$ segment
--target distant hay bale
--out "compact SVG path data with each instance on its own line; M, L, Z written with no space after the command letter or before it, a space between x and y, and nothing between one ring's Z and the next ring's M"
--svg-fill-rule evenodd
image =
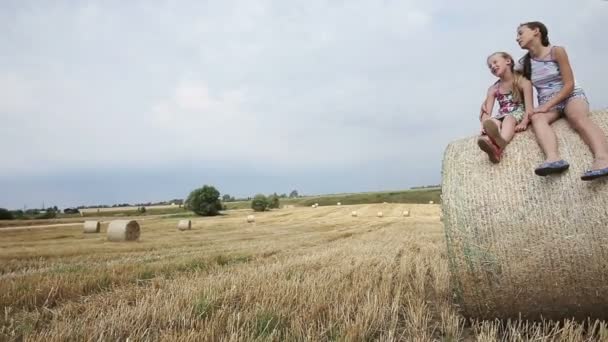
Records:
M541 177L534 175L534 169L545 159L531 129L517 135L505 150L502 161L498 164L492 164L476 144L477 136L449 143L444 154L442 176L442 208L452 286L456 300L465 316L486 319L519 317L520 312L523 319L608 318L608 180L585 182L580 179L581 173L591 165L592 153L579 137L562 118L552 125L557 136L561 156L570 163L570 169L560 175ZM608 132L608 111L592 111L591 118L604 132Z
M357 217L358 215L357 211L352 211L351 214L352 217Z
M100 222L98 221L85 221L84 224L83 229L84 233L99 233L100 231Z
M383 213L384 212L380 211L377 213L377 217L381 218L382 216L383 218Z
M409 210L404 210L402 214L403 217L409 217L410 215L410 214Z
M341 202L337 202L337 205L340 206L341 206Z
M248 223L252 223L255 222L255 216L253 215L248 215L247 217L247 221Z
M429 201L429 204L434 204L434 201L430 200L432 201Z
M178 230L182 231L187 230L191 230L191 220L180 220L177 226Z
M133 220L116 220L110 222L107 231L107 237L109 241L134 241L139 239L140 233L140 227L137 221Z

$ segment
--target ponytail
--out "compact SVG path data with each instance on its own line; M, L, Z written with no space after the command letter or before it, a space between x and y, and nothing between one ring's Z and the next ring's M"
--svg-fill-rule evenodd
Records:
M531 64L531 57L529 51L523 58L523 77L524 77L529 80L531 80L531 75L532 71Z

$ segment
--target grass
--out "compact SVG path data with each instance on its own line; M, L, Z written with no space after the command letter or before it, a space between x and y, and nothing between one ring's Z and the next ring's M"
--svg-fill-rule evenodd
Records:
M392 203L417 203L421 204L431 202L440 203L441 188L426 188L400 191L376 192L349 194L334 194L281 199L281 205L308 206L318 202L320 206L335 205L339 202L344 205L351 204L366 204L387 202ZM136 218L157 215L162 215L167 218L192 218L197 217L194 213L178 206L164 205L166 206L152 206L146 207L146 213L137 212L138 207L112 208L100 208L99 212L95 209L82 209L82 215L68 214L59 214L58 218L41 220L0 220L0 228L27 226L40 226L52 224L73 224L82 223L86 220L98 220L102 221L120 218ZM226 210L232 210L251 209L251 201L240 201L236 202L225 202Z
M608 340L608 329L605 322L578 323L470 321L460 315L450 289L445 242L437 205L394 204L312 207L301 207L256 214L256 223L246 224L247 211L229 211L221 217L194 218L192 231L176 230L177 218L152 218L141 222L142 234L139 242L113 243L106 241L103 234L82 234L79 226L0 232L0 341L124 340L199 341L461 341L585 341ZM399 215L405 209L410 209L411 217L405 218ZM385 214L382 219L374 216L380 209ZM359 211L359 217L350 217L351 210Z
M392 203L399 203L422 204L431 201L435 203L440 203L441 188L426 188L424 189L418 189L397 191L377 192L346 194L333 194L314 196L310 196L295 198L282 198L280 201L281 205L306 206L310 206L316 202L321 206L335 205L339 202L344 205L355 204ZM224 203L229 210L240 209L251 209L251 201L239 201L237 202L228 202Z

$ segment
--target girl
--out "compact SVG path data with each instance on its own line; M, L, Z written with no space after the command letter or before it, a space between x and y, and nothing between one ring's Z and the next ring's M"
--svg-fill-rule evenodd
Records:
M487 57L487 64L492 74L500 79L489 87L484 105L487 112L481 114L480 119L482 123L482 135L478 140L479 147L487 153L491 162L498 163L503 150L513 137L515 132L520 132L527 128L529 121L529 114L526 108L532 109L532 86L530 82L514 71L515 64L513 59L507 52L497 52ZM499 109L497 114L491 116L487 113L491 113L496 99L499 104Z
M591 180L601 177L608 176L608 143L606 137L599 127L588 118L589 106L583 89L576 84L565 48L550 45L546 26L539 22L529 22L519 25L517 32L517 42L522 49L528 50L527 54L521 59L519 68L523 69L524 76L531 81L537 91L539 105L529 116L538 142L546 157L546 161L535 170L536 175L545 176L552 173L558 173L568 169L569 164L559 157L556 137L550 125L562 115L566 116L571 126L577 131L593 153L595 158L592 169L583 173L581 180Z

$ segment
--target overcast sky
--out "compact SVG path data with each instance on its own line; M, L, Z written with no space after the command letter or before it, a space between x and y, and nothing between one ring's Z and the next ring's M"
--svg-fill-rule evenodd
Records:
M61 207L84 204L160 201L186 197L189 191L204 184L214 184L221 193L239 196L296 190L303 194L392 190L441 182L441 159L448 142L477 133L479 104L493 79L484 62L490 53L502 49L519 58L525 53L515 43L516 27L524 21L539 20L548 25L552 43L567 47L576 77L588 93L592 108L608 108L608 27L608 0L486 1L419 0L389 1L253 0L181 1L2 1L0 8L0 207L17 208L56 205Z

